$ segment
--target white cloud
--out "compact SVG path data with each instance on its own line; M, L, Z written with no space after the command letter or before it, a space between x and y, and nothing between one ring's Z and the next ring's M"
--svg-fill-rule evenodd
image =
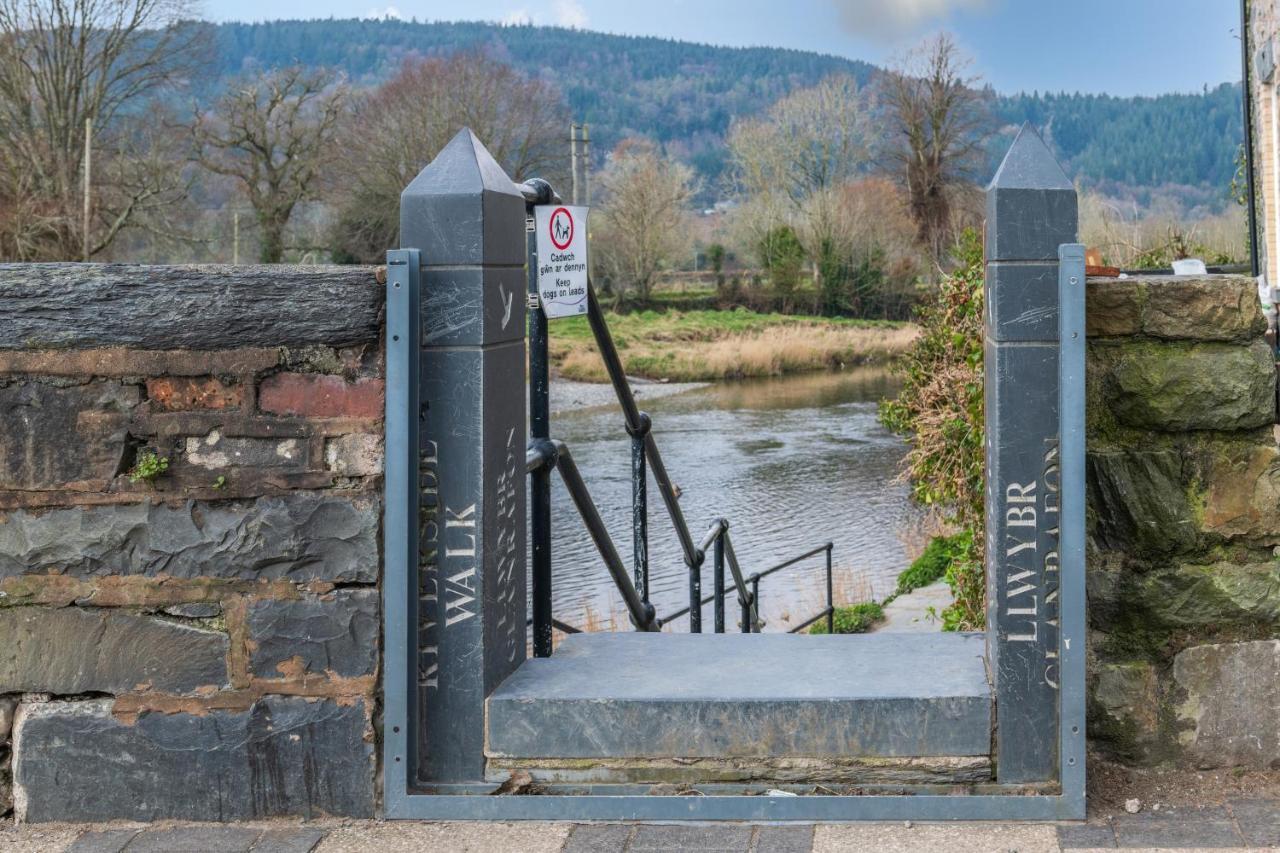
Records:
M587 13L579 0L554 0L553 9L557 24L564 27L579 28L585 28L589 22Z
M386 19L403 20L403 16L400 10L394 5L390 5L382 9L374 8L369 10L365 17L369 19L381 20Z
M532 17L525 8L521 8L510 11L500 19L500 23L505 26L524 26L531 25L533 21Z
M831 0L839 14L842 25L854 35L863 36L897 37L913 33L956 10L979 10L989 5L988 0Z

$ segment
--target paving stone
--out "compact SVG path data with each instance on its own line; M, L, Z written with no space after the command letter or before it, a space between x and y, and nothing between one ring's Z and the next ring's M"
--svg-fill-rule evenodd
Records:
M251 853L310 853L326 835L325 831L318 829L302 827L288 829L266 830L252 846Z
M344 705L328 700L267 696L243 711L213 710L201 715L186 713L143 713L134 721L117 719L112 713L113 700L58 701L22 707L14 731L14 780L20 821L180 820L236 821L269 817L372 816L374 809L374 747L367 739L366 710L363 700Z
M248 853L263 830L251 827L206 825L189 825L167 828L148 829L137 835L128 845L126 853Z
M377 665L380 621L378 589L341 589L323 598L310 598L293 601L263 600L251 603L248 613L248 624L253 650L251 656L251 670L256 677L279 678L296 665L295 658L300 660L306 672L316 674L332 673L343 678L374 674Z
M8 513L0 529L0 578L24 574L56 572L79 578L113 574L153 576L270 579L374 582L377 578L380 507L377 500L300 493L247 501L203 502L193 500L173 505L145 503L128 505L66 508L39 513L19 510Z
M133 838L139 834L140 830L136 829L88 831L80 835L67 849L64 853L121 853Z
M145 616L107 610L20 607L0 612L0 647L6 650L0 658L0 683L9 689L66 694L93 692L122 693L146 687L168 693L190 693L201 687L219 688L228 684L226 659L230 643L226 634Z
M1102 824L1095 825L1067 825L1058 827L1058 843L1063 848L1084 848L1095 849L1116 847L1116 841L1114 831L1110 825Z
M1019 853L1059 853L1056 826L1001 823L974 823L962 822L915 824L908 828L901 822L888 823L857 823L817 826L814 838L814 853L940 853L1006 853L1013 850Z
M1229 803L1229 808L1246 842L1251 846L1265 847L1280 846L1280 800L1240 800Z
M625 849L626 843L637 828L632 824L601 824L599 825L575 825L564 848L563 853L616 853Z
M1116 818L1113 825L1118 847L1244 847L1244 841L1227 812L1219 807L1198 809L1172 809Z
M810 853L813 847L814 826L758 826L752 853Z
M747 853L751 841L752 827L744 825L713 824L687 826L665 825L640 825L628 849L634 853L641 851L689 851L693 853L720 853L730 851L734 853Z

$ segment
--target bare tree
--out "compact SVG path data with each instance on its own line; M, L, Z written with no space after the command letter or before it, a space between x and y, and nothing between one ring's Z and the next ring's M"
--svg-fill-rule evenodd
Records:
M762 118L735 121L728 140L734 177L747 201L737 218L750 245L765 246L781 225L793 228L810 257L816 260L823 248L842 238L840 189L865 171L869 158L868 101L850 76L838 75L827 78L814 87L798 90L776 102Z
M599 205L592 228L599 231L593 240L593 248L599 253L615 291L620 297L630 290L642 304L649 300L657 274L663 266L684 253L691 244L688 206L697 190L692 169L685 165L662 157L652 142L625 139L610 156L599 180L603 203Z
M982 144L989 129L986 93L977 87L979 78L966 75L971 62L961 54L951 35L941 33L909 53L882 77L883 95L892 124L889 139L889 156L907 193L911 217L916 224L919 241L927 248L936 263L942 263L951 234L956 190L969 182L980 159Z
M465 52L446 58L408 61L395 77L359 100L339 134L347 168L332 188L331 197L339 212L332 240L341 259L374 263L398 242L398 206L400 193L462 127L469 127L516 181L535 176L556 179L563 171L569 119L559 94L545 82L527 79L508 66L478 52Z
M205 41L205 28L182 19L188 9L182 0L0 0L0 212L0 256L22 261L67 259L104 253L124 230L143 224L147 215L182 198L187 188L182 169L169 162L158 166L157 159L173 149L155 118L143 105L182 77ZM94 173L91 216L86 233L82 207L84 155L88 120L93 126Z
M346 87L330 73L290 67L235 84L208 112L197 111L192 127L197 161L208 171L232 179L252 207L259 231L261 263L280 263L285 251L285 232L298 205L317 196L326 166L335 160L334 135L347 95Z

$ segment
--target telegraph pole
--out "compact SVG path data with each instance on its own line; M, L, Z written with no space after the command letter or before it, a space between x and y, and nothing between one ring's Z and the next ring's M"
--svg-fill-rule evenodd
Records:
M575 188L575 202L585 205L590 205L591 201L590 184L590 146L589 125L585 122L581 125L582 137L582 159L583 191L580 202Z
M571 123L571 163L572 185L572 203L576 205L580 203L579 188L579 156L577 148L579 127L576 123Z
M90 229L91 195L92 117L85 117L85 128L83 187L82 238L82 260L87 263L90 259Z

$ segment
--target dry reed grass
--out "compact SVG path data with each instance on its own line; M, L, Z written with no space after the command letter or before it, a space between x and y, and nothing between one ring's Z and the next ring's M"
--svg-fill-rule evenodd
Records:
M887 360L903 354L917 338L918 330L913 326L863 328L838 325L827 326L813 324L771 326L760 330L734 332L708 340L633 340L621 354L628 374L651 378L690 381L763 377ZM606 381L607 375L593 344L586 342L567 351L560 365L561 373L568 378L586 381Z

